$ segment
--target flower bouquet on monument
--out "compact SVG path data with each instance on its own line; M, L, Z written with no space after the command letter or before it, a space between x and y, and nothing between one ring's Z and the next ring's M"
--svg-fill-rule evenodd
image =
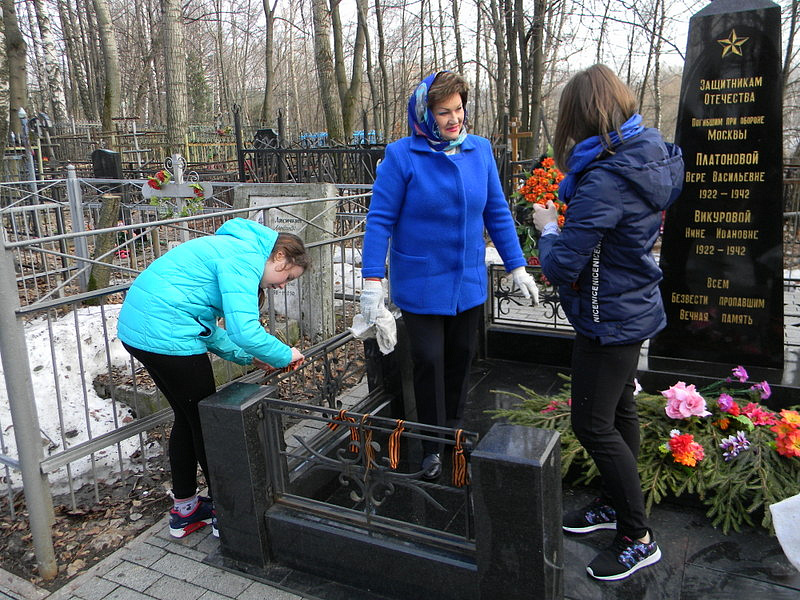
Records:
M770 505L800 493L800 413L796 407L773 411L761 403L772 395L768 381L750 381L745 367L736 366L730 376L698 389L695 385L679 381L667 389L656 393L638 391L636 400L641 430L639 469L648 511L666 498L693 495L703 503L708 517L726 533L731 529L738 530L745 524L756 525L772 530ZM593 461L577 440L570 426L570 378L562 374L565 383L556 395L544 396L522 386L520 394L512 393L521 402L512 408L492 411L493 415L513 423L556 430L560 433L562 446L562 474L572 485L590 484L599 474Z
M564 177L563 173L556 168L554 159L544 154L530 172L522 172L523 184L511 194L516 203L517 230L524 255L530 265L538 265L538 234L533 225L533 204L537 203L545 207L547 202L552 200L558 208L558 226L563 226L567 205L558 198L558 192L559 184Z

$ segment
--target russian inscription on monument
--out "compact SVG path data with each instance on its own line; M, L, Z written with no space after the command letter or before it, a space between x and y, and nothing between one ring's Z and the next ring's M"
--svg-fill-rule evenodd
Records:
M683 149L686 171L682 195L666 215L661 255L664 278L661 289L669 326L651 344L649 355L718 363L783 368L782 186L782 150L780 6L765 0L715 0L691 18L675 142Z

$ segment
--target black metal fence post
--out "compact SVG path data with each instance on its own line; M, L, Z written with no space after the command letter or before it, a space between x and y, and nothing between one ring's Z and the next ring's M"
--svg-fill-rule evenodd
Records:
M232 107L234 122L235 137L239 178L241 182L246 182L245 166L243 148L241 123L240 108L238 104L234 104Z

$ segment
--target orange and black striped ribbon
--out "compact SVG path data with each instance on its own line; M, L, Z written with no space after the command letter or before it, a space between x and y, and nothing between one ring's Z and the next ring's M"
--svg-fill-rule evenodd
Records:
M361 421L361 425L364 429L364 441L363 445L365 452L364 459L365 457L365 466L368 471L371 467L375 457L375 450L372 444L372 440L373 434L372 430L367 428L367 419L369 418L370 414L363 414Z
M404 420L397 420L397 425L395 429L390 435L388 445L390 464L391 469L396 469L399 463L400 443L401 435L404 430Z
M467 474L466 459L462 443L463 433L463 429L458 429L455 434L455 445L453 455L453 485L456 487L462 487L469 483Z
M349 450L357 454L359 450L359 432L357 426L351 425L350 428L350 439ZM355 418L347 416L346 410L342 409L333 419L333 421L339 421L352 423L356 422ZM330 422L327 427L334 431L341 425L335 422Z

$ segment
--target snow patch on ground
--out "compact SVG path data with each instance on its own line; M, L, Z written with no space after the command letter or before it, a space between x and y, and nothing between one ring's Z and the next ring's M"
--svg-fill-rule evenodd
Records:
M131 420L131 411L123 404L99 397L92 384L97 375L109 372L110 367L125 367L131 359L115 335L120 305L108 305L104 307L83 307L49 322L44 316L28 323L24 328L44 456L56 454L114 429ZM119 452L114 444L95 453L94 468L96 476L103 478L119 467L120 458L125 459L139 448L138 437L121 442ZM12 423L8 393L4 382L0 389L0 417L2 452L8 456L17 457L17 441ZM86 457L71 463L70 469L77 486L87 480L92 470L92 457ZM66 467L48 475L54 493L66 491L68 484ZM8 468L7 473L14 489L22 486L20 471ZM6 376L0 364L0 378Z

